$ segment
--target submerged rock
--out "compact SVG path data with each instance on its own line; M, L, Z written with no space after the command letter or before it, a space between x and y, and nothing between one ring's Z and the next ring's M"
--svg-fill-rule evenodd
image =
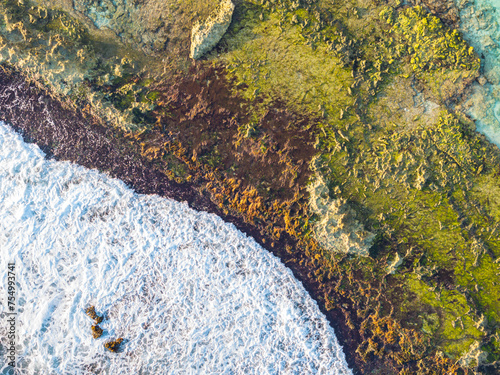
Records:
M123 338L118 338L118 339L111 341L108 342L104 344L105 348L112 352L119 352L121 348L121 346L124 340Z
M343 199L330 199L328 188L322 177L318 175L313 183L308 188L310 195L309 205L312 211L319 216L319 220L314 225L314 234L317 241L325 248L332 251L337 252L351 253L356 255L369 256L369 250L375 237L373 233L366 231L361 223L354 218L354 212Z
M88 316L95 321L96 324L98 324L102 322L103 320L103 316L98 315L95 310L95 306L91 306L86 309L86 315Z
M93 338L96 339L102 336L103 332L102 328L101 328L96 324L94 325L92 325L91 329Z
M203 22L196 22L192 29L190 57L196 60L215 47L227 30L231 22L234 9L234 5L231 0L223 0L212 14Z

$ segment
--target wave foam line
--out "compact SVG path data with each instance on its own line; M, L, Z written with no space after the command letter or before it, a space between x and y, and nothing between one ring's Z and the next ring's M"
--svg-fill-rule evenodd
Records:
M138 195L120 181L73 164L45 159L38 147L24 143L21 137L4 124L0 124L0 270L7 270L8 261L16 261L18 318L17 333L19 374L281 374L351 374L332 328L301 284L277 258L217 216L192 210L185 204L154 196ZM85 314L85 308L95 304L97 312L109 315L101 325L105 334L97 340L91 337L91 321ZM122 353L110 353L102 344L116 336L127 339ZM6 297L7 272L1 272L1 295ZM4 340L6 327L0 326L0 340ZM0 304L0 315L6 312L6 303ZM0 358L7 354L0 349Z

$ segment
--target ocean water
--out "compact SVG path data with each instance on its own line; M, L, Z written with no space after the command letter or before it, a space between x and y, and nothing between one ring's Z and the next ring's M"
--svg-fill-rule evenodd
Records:
M6 366L7 262L16 262L17 294L17 374L335 374L351 374L333 330L301 284L279 260L241 232L215 215L194 211L185 204L153 196L137 195L120 181L70 163L44 159L44 154L36 145L24 143L21 137L5 124L0 123L0 363L0 374L11 373ZM90 304L109 318L101 324L105 334L97 340L91 337L92 322L84 311ZM127 339L120 354L109 352L102 344L117 336Z
M460 10L461 21L460 30L465 38L475 49L482 58L484 66L484 76L487 80L486 84L474 83L472 96L466 102L467 113L476 121L477 130L486 135L489 140L500 147L500 26L500 0L455 0Z

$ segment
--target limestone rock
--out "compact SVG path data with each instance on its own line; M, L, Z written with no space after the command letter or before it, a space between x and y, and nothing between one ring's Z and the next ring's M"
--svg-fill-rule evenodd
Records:
M331 199L328 194L328 188L322 177L317 175L315 181L308 188L310 195L309 205L311 210L319 216L319 220L315 223L313 229L316 240L326 249L336 252L350 253L363 256L369 256L369 249L372 244L375 237L373 233L366 231L363 226L354 217L354 212L343 199Z
M227 30L231 22L234 9L234 5L231 0L222 0L222 1L214 12L204 21L195 23L192 30L191 39L191 46L190 57L196 60L215 47Z
M400 257L398 253L397 254L396 252L395 257L392 261L388 263L387 272L387 274L394 274L397 269L403 262L403 258Z
M474 341L470 346L468 351L460 357L459 363L463 366L471 366L475 367L481 364L486 362L487 357L487 353L481 350L481 343L478 341Z

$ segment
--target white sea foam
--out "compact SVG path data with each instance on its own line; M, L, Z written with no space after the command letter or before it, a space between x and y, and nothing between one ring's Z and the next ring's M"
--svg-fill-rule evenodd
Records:
M36 146L27 144L7 126L0 124L0 313L0 340L5 345L7 262L16 262L18 315L17 324L18 373L23 374L264 374L351 374L332 328L303 287L277 258L217 216L189 209L187 205L158 197L135 194L120 181L69 163L47 160ZM91 320L85 314L85 308L95 304L97 312L105 313L110 317L101 324L106 334L97 340L91 337ZM122 353L110 353L102 344L116 336L127 339ZM7 373L5 346L0 349L0 372Z
M466 102L467 112L476 122L477 130L486 135L488 139L500 147L500 25L500 0L455 0L460 10L461 24L460 28L464 37L475 49L483 57L484 75L488 82L483 85L476 82L473 86L473 94Z

